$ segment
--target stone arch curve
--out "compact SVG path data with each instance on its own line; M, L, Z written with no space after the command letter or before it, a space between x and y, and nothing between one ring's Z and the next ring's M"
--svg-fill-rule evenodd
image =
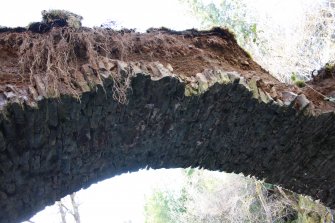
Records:
M45 206L72 192L96 182L129 171L134 171L147 166L154 168L170 168L200 166L207 169L249 174L265 179L269 182L279 184L296 192L307 194L320 199L330 206L334 206L333 189L330 185L334 182L334 153L335 137L334 112L315 117L307 116L291 108L286 108L273 104L262 103L252 98L252 94L244 86L237 83L231 83L224 85L216 84L203 94L188 97L184 95L185 85L174 78L166 77L154 82L149 76L139 75L132 80L132 91L129 95L128 105L122 105L111 99L111 83L105 83L105 90L99 87L96 92L84 93L80 101L67 96L57 99L46 99L38 102L38 109L14 104L9 107L6 117L1 116L1 168L0 205L2 209L1 222L22 220L27 218Z
M131 73L131 87L127 92L128 103L122 104L112 98L115 92L111 71L101 64L100 71L101 84L88 87L86 82L97 77L97 72L87 72L88 66L82 68L86 80L84 85L78 79L78 85L84 89L79 99L65 94L57 98L37 97L35 107L28 103L16 103L25 97L19 89L7 84L5 90L1 87L0 101L2 106L0 118L0 222L15 222L27 219L47 205L51 204L66 195L99 181L129 171L134 171L148 166L152 168L203 167L207 169L239 173L265 178L267 182L280 185L295 192L306 194L322 201L330 207L334 208L335 158L335 113L331 112L313 115L309 101L302 95L297 97L289 93L293 98L290 102L276 100L266 91L261 89L258 81L253 78L246 79L236 72L228 72L218 68L208 69L191 77L183 77L173 74L171 69L157 62L134 63L108 59L119 67L123 74ZM213 52L235 49L246 59L241 66L256 66L254 62L241 50L225 31L198 33L193 30L186 33L174 33L170 35L184 35L183 39L209 35L205 42L211 44ZM196 38L197 47L201 47L203 43ZM36 81L37 89L42 88L40 82ZM33 97L36 92L29 88ZM143 69L147 65L152 69ZM258 68L257 72L265 72ZM14 57L8 59L9 63Z

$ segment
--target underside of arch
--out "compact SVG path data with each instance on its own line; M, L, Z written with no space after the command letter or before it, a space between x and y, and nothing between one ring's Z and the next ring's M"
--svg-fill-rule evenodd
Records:
M200 70L192 76L183 70L183 64L170 63L165 57L163 62L153 61L133 60L125 61L120 58L100 57L101 64L96 67L83 64L78 68L77 85L81 92L77 96L73 94L61 94L56 97L49 97L43 90L44 81L37 78L25 87L17 82L2 84L1 102L3 106L0 120L0 222L15 222L27 219L47 205L51 204L66 195L97 182L125 172L132 171L147 167L156 168L201 167L208 169L252 175L271 183L280 185L295 192L309 195L334 209L335 203L335 173L335 116L333 111L323 113L317 110L317 106L307 99L308 93L291 92L292 86L277 98L273 96L269 83L264 83L256 78L257 73L266 73L243 52L236 58L244 63L234 70L234 60L228 65L219 66L210 61L208 68ZM213 33L168 33L156 30L156 35L170 35L177 39L181 36L194 40L203 36L214 48L206 49L198 45L186 46L220 53L225 48L220 41L225 40L228 50L237 46L224 29ZM116 83L126 84L115 79L116 74L129 77L129 85L125 90L126 99L120 102L120 95ZM130 34L141 39L146 34ZM176 74L171 67L178 67L180 74ZM6 51L6 61L13 57ZM185 67L192 67L189 60L185 62ZM6 66L2 65L1 73L5 73ZM282 86L270 77L272 83ZM285 94L291 96L292 100L285 98ZM1 43L3 52L5 43ZM179 57L188 58L188 54ZM327 105L328 111L333 105Z

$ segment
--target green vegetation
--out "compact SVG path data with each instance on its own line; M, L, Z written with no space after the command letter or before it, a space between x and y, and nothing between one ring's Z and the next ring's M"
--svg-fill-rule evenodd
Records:
M42 22L47 23L52 23L57 20L61 20L66 21L68 26L73 28L77 28L77 29L81 27L81 21L83 18L83 17L74 13L64 10L56 10L52 9L54 10L47 10L49 11L43 10L42 13Z
M182 194L178 196L170 191L155 191L152 196L148 198L145 208L146 218L145 223L175 223L178 218L186 212L185 201L186 203L186 196L185 191L182 191Z
M146 223L176 223L186 223L190 222L195 223L209 223L230 222L239 223L243 222L254 223L264 222L265 223L328 223L332 222L332 217L331 210L305 196L295 194L279 187L256 180L256 179L234 174L228 174L190 168L182 170L185 179L182 188L178 191L167 190L163 191L156 190L147 198L145 208L145 215Z
M328 77L332 77L333 73L335 69L335 64L333 63L326 63L325 68L325 76Z
M260 40L258 37L258 33L261 32L258 28L257 24L252 22L248 22L247 16L246 5L243 1L235 0L225 1L227 0L222 0L217 4L211 2L208 4L201 0L180 0L181 2L186 4L190 7L192 12L201 22L204 28L208 28L214 26L222 26L232 31L236 34L237 41L243 46L250 42L252 42L256 44L260 44Z
M207 29L213 26L222 26L227 28L234 32L238 43L247 51L251 53L253 58L267 70L269 70L275 77L284 82L290 82L291 71L295 71L304 80L310 79L312 70L318 69L324 65L327 61L331 61L335 59L335 52L332 50L335 46L335 35L334 31L335 21L331 15L333 15L335 8L330 6L323 1L319 0L308 0L298 3L302 7L296 7L292 4L293 10L288 11L289 15L281 16L283 17L290 16L295 18L294 22L285 23L285 19L279 21L273 18L270 12L262 12L254 1L242 0L220 0L214 1L192 0L179 0L189 7L191 12L202 24L203 28ZM276 0L273 4L285 6L284 1ZM299 86L303 85L302 81L297 81ZM293 15L294 11L298 14ZM267 5L265 1L263 5ZM278 8L277 11L282 9Z
M298 78L296 73L292 72L291 79L293 83L297 86L301 88L306 86L306 85L305 81L302 80Z

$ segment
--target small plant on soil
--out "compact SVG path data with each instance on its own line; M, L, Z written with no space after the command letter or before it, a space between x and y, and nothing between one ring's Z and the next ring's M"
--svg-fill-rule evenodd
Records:
M42 22L49 24L60 21L65 21L69 27L75 28L77 29L81 27L81 21L83 18L83 17L74 13L64 10L47 10L49 11L43 10L42 13Z
M301 80L302 79L298 78L296 73L292 72L291 79L295 85L299 87L300 88L304 87L306 86L305 81Z

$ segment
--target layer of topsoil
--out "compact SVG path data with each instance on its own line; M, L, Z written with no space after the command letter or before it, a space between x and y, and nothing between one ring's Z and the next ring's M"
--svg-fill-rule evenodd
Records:
M71 94L80 96L82 89L77 85L76 72L85 64L91 64L93 69L98 66L99 58L107 58L130 62L138 62L142 63L153 62L158 62L162 64L175 74L185 77L190 77L202 72L206 69L219 69L227 71L236 71L248 81L252 78L256 78L258 87L269 94L275 100L283 100L282 92L287 91L306 95L307 99L313 103L315 114L333 111L335 110L335 103L325 100L325 97L335 97L335 78L332 72L330 76L322 73L312 81L308 82L306 86L302 88L282 83L272 76L259 65L253 61L249 54L239 47L233 35L225 29L215 28L209 31L190 30L179 32L166 29L151 29L144 33L138 33L131 30L116 31L105 29L95 29L83 28L76 30L66 27L58 27L44 33L36 33L22 29L9 29L0 31L0 104L8 98L16 94L20 95L27 100L33 100L39 92L38 83L41 80L49 86L49 95Z

